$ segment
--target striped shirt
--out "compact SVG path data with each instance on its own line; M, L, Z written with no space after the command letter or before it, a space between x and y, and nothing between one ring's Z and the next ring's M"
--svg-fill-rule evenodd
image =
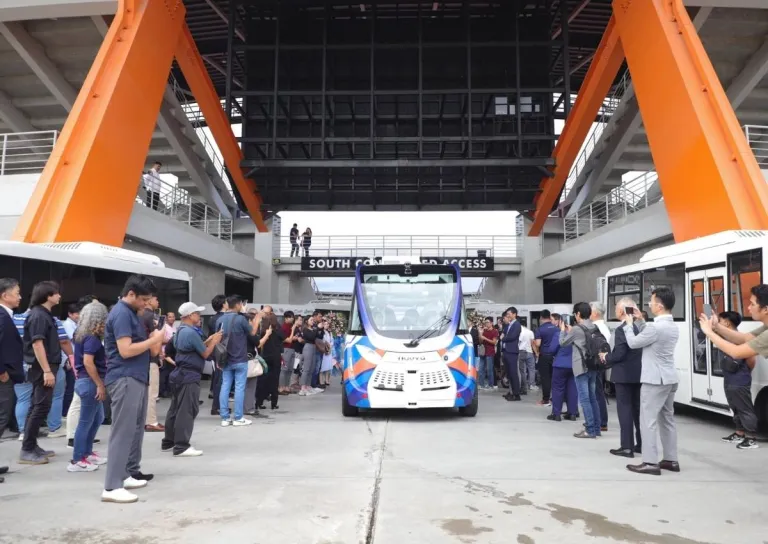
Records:
M30 309L21 314L13 314L13 320L19 334L23 339L24 335L24 328L26 320L30 313ZM54 318L57 328L58 336L60 341L69 341L70 339L60 319L54 316ZM62 363L66 362L68 358L66 354L62 351Z

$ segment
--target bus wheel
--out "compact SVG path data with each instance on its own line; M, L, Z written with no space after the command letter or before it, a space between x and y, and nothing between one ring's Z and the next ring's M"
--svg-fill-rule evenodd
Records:
M475 389L473 399L470 405L463 407L459 408L459 412L461 416L468 417L475 417L478 411L479 403L479 394L477 389Z
M357 407L352 406L349 402L347 396L346 388L342 385L342 413L344 417L354 417L358 416L359 411Z

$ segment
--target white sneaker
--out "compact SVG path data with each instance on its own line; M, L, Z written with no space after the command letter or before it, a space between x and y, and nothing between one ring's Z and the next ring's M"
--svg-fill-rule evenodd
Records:
M66 430L62 425L62 427L53 432L50 432L47 436L47 438L59 438L66 437Z
M24 439L24 435L22 432L18 437L18 441L23 441Z
M100 468L96 465L91 463L87 460L82 460L75 463L70 462L67 466L67 472L92 472Z
M305 389L304 391L303 389L299 391L298 395L301 396L307 396L309 394Z
M320 388L313 388L314 393L320 393L324 392L324 389Z
M145 480L139 480L129 476L128 478L124 480L124 489L135 489L142 488L146 486L148 482Z
M111 491L104 490L101 497L101 502L126 503L138 502L138 496L129 492L127 489L122 488L118 489L115 489Z
M95 465L99 466L103 465L107 463L107 458L101 456L96 452L93 453L87 457L87 461L92 464Z
M246 426L250 425L254 422L253 421L247 418L244 417L240 419L233 421L232 424L234 426Z
M227 427L231 425L232 425L232 420L222 420L221 422L221 426L223 427Z
M174 457L195 457L203 455L203 451L197 450L193 447L190 446L188 449L183 452L179 454L174 454Z

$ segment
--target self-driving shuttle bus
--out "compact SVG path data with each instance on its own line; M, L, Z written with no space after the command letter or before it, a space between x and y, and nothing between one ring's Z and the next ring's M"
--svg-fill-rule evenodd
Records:
M384 259L380 264L362 264L357 267L349 325L345 348L343 366L342 412L344 416L356 416L360 408L387 409L457 408L465 416L475 416L478 409L474 348L468 330L463 302L459 269L456 265L421 264L420 258Z

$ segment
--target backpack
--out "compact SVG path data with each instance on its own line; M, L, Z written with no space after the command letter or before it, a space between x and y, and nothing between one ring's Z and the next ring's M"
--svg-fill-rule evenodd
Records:
M224 367L228 362L228 353L227 349L229 337L229 334L223 334L222 338L214 348L212 354L212 360L220 367ZM223 331L223 323L217 323L217 331Z
M583 352L574 342L574 345L581 355L584 368L589 371L596 370L602 370L604 366L599 356L600 353L606 353L610 352L610 344L597 326L590 330L585 325L576 324L584 333L586 337L586 350Z

